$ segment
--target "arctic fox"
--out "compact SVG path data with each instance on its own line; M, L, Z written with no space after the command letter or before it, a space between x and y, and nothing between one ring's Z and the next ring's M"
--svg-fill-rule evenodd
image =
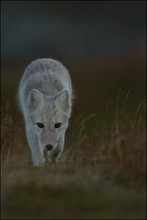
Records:
M64 147L65 133L68 126L68 122L71 115L72 101L72 86L71 79L69 75L68 70L58 61L51 59L44 58L42 59L38 59L34 61L29 65L28 65L20 82L18 95L19 101L20 106L24 117L26 130L26 134L29 146L31 151L32 157L32 161L34 166L39 166L43 164L45 160L44 155L44 151L47 150L48 158L49 161L57 161Z

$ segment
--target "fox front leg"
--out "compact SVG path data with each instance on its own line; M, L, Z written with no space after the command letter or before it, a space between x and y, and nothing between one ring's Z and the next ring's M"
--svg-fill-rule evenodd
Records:
M60 138L56 147L56 148L48 152L48 159L49 161L53 161L57 162L63 150L64 146L64 137Z
M45 159L43 153L44 152L40 149L39 144L36 138L34 133L32 132L32 128L30 133L30 129L27 128L26 131L28 143L31 151L32 157L32 161L34 166L40 166L44 163Z
M35 150L33 147L33 149L31 148L32 157L32 161L34 166L40 166L44 164L45 160L43 153L44 152L40 152L42 151L36 146Z

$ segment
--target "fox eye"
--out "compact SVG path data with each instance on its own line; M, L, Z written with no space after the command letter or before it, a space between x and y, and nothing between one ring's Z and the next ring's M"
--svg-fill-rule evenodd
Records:
M61 125L61 123L57 123L56 125L55 123L55 128L59 128Z
M36 123L39 128L43 128L45 126L41 123Z

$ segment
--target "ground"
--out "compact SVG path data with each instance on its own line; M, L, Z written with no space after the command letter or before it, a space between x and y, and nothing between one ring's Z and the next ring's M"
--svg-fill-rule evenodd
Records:
M133 119L124 119L126 114L123 108L117 108L115 105L115 114L110 126L105 125L103 129L97 128L96 121L97 115L91 115L86 118L81 118L75 119L67 133L67 137L64 151L62 154L58 163L51 162L47 162L41 167L37 168L32 166L30 151L26 141L22 122L17 121L8 114L2 120L2 168L1 183L2 219L48 219L57 218L70 219L74 218L95 219L146 219L146 195L145 179L146 175L145 160L145 141L146 137L145 118L145 104L143 101L137 109Z

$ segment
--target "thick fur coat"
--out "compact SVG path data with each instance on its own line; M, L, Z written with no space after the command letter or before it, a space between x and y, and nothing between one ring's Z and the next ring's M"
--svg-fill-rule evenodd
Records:
M49 161L58 159L64 147L65 133L68 126L68 122L71 115L72 101L72 86L70 77L67 69L58 61L51 59L45 59L38 59L34 61L29 65L27 67L21 80L19 87L19 102L24 118L25 122L26 134L28 142L32 155L32 161L35 166L39 166L43 164L45 160L44 155L44 151L47 150L48 152L48 157Z

